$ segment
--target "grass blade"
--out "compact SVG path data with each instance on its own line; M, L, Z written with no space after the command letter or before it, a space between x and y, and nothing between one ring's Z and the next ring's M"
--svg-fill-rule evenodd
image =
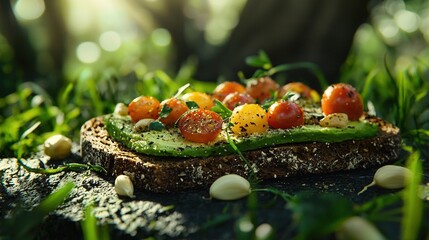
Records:
M65 199L74 187L74 183L70 183L72 182L66 184L61 188L55 192L51 194L46 198L40 204L36 209L38 211L42 212L43 214L47 214L52 211L56 209L59 205L63 203Z
M422 200L418 197L419 186L421 182L422 178L422 165L420 159L420 153L416 151L417 152L413 152L407 160L407 166L413 173L409 183L407 187L405 188L403 198L404 205L403 206L402 233L402 239L418 239L418 236L422 218L423 206Z
M328 82L320 69L316 64L309 62L297 62L295 63L285 64L279 65L273 68L272 68L268 71L269 75L273 75L276 73L284 71L288 71L298 69L306 69L310 71L310 72L314 74L318 80L321 87L321 89L325 89L329 86Z
M108 227L107 225L99 225L97 224L97 220L93 213L93 205L89 204L85 209L85 216L83 221L81 222L81 226L83 234L83 239L88 240L98 239L101 240L106 240L110 239Z
M48 214L53 211L64 202L67 197L74 187L74 183L66 183L63 187L47 196L37 207L30 211L23 211L22 209L18 209L15 213L12 218L5 220L1 225L0 233L1 237L7 236L11 239L32 239L34 232Z

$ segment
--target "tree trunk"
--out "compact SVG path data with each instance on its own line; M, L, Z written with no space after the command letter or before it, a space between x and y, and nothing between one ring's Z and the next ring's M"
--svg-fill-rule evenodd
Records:
M248 56L254 55L260 50L266 51L274 65L303 61L313 62L319 65L329 82L336 82L340 68L347 56L356 30L366 19L368 15L367 7L368 1L355 0L351 1L333 0L320 1L316 0L290 1L282 1L268 0L264 1L248 0L246 5L241 15L239 23L226 44L220 49L215 57L201 64L198 69L197 78L202 80L213 81L220 74L231 80L237 79L236 75L238 71L243 71L248 77L256 70L245 65L244 59ZM308 81L314 87L319 87L314 77L305 70L289 72L286 80L293 81Z

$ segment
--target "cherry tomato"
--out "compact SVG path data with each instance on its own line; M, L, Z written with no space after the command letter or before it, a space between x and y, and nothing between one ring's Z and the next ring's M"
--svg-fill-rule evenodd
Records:
M207 143L212 141L216 139L222 129L223 120L220 115L210 110L199 109L195 109L187 112L181 117L178 123L178 127L180 131L184 138L190 141L194 142L203 143Z
M355 88L348 84L340 83L339 84L335 84L328 87L323 94L321 102L322 111L326 115L333 113L344 113L348 115L349 120L354 121L358 120L363 113L363 104L362 99L360 95Z
M230 118L230 122L232 123L231 131L237 135L242 135L246 136L255 133L260 133L265 132L269 129L267 114L265 110L261 106L257 104L246 104L239 106L234 109Z
M284 101L279 101L270 106L267 113L268 117L268 123L270 127L274 128L278 128L285 129L301 126L304 124L304 114L302 108L297 104L292 102Z
M244 93L235 92L227 95L222 102L223 102L223 104L231 110L232 110L236 107L242 105L246 103L255 103L255 100L248 94L244 92Z
M213 93L213 97L219 100L219 101L223 101L224 99L228 94L237 92L240 93L246 92L246 90L244 86L240 84L241 83L227 81L220 84L214 89Z
M174 126L174 125L179 118L180 118L182 114L189 110L189 109L185 102L182 100L175 98L171 98L165 100L161 102L160 107L160 121L165 125L170 126ZM163 111L167 111L167 113L163 113Z
M279 98L282 98L287 92L291 92L292 91L297 93L301 95L301 97L307 99L311 99L311 93L312 89L306 85L300 82L291 82L287 84L281 87L281 88L279 91Z
M133 122L137 122L142 119L146 119L149 118L153 119L157 119L159 115L158 114L160 106L160 102L155 98L151 96L140 96L136 98L128 105L128 111L131 118Z
M263 77L265 78L260 78L256 80L252 80L248 82L247 83L246 88L246 92L260 103L263 103L266 99L271 97L273 92L277 92L279 87L279 85L269 77Z
M199 107L199 108L209 110L214 106L213 100L211 96L205 93L201 92L190 92L192 93L187 93L182 96L182 98L185 102L190 101L196 102Z

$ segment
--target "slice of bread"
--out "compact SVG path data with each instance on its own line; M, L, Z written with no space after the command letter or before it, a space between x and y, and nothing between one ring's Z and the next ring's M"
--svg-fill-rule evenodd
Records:
M96 117L86 122L81 129L81 153L84 161L103 166L113 176L124 174L130 176L136 188L154 192L171 192L201 187L207 187L218 178L226 174L234 173L245 177L249 175L250 169L240 157L236 154L219 157L191 158L165 157L156 157L137 153L128 149L111 138L105 128L103 117ZM283 145L245 152L242 153L248 161L259 179L281 179L289 176L319 173L326 173L343 170L371 167L384 164L394 160L398 157L401 146L401 141L398 128L378 118L371 117L367 119L380 126L380 133L375 137L363 140L353 140L336 143L326 143L322 142L302 143Z

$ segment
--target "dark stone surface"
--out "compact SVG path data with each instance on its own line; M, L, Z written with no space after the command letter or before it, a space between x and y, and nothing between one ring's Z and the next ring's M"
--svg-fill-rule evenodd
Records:
M84 209L89 203L94 206L93 213L99 222L109 226L110 235L112 239L140 239L153 236L158 239L234 239L234 224L237 218L244 215L248 209L248 203L246 199L225 202L209 199L208 189L202 189L171 194L156 194L147 192L137 191L134 199L118 197L113 188L114 179L103 175L88 171L78 173L74 172L65 172L54 175L46 175L30 173L17 165L16 159L0 159L0 176L2 183L0 190L0 215L10 218L15 208L19 206L29 210L36 206L48 195L68 182L75 182L75 187L64 203L47 217L34 235L39 239L82 239L82 232L80 222L84 216ZM303 176L261 183L260 187L274 186L291 194L307 190L319 192L335 192L347 197L355 203L359 204L369 200L379 195L391 192L377 188L371 188L361 196L356 194L365 185L372 181L372 177L376 169L337 172L330 174ZM278 238L289 238L291 233L292 216L285 201L269 193L263 192L258 192L257 223L269 222L276 230ZM50 163L47 157L39 154L25 162L32 167L40 166L40 161L51 167L59 163ZM386 226L385 232L389 232L390 237L398 234L398 222ZM65 161L80 162L80 156L75 154ZM216 224L216 220L222 219L226 214L230 217ZM78 152L78 148L73 151Z

